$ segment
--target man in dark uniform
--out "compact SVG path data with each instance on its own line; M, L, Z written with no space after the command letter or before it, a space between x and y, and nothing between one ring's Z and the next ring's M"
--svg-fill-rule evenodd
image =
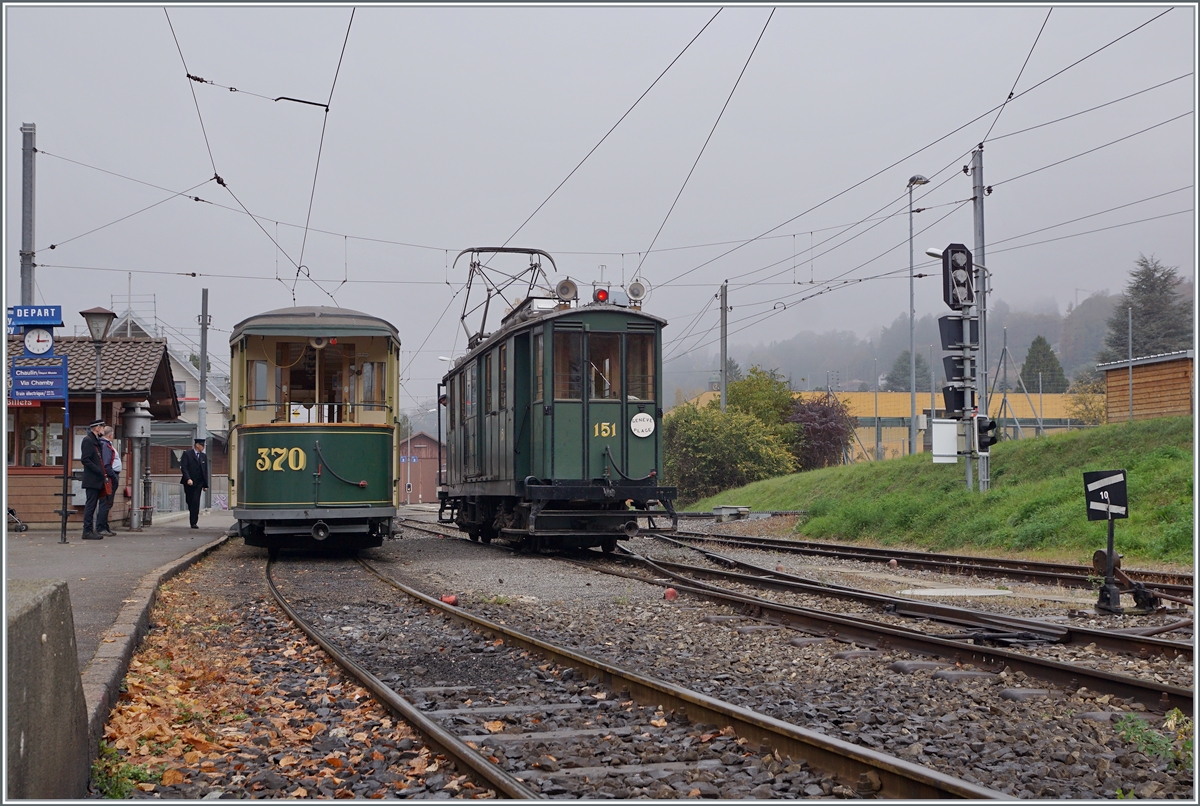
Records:
M207 457L204 452L205 440L201 439L196 439L192 450L185 452L180 462L182 476L181 483L184 487L190 518L190 526L194 529L198 529L198 517L201 498L203 490L207 489L209 481Z
M97 419L88 424L89 433L82 440L80 459L83 470L82 486L86 493L86 499L82 540L96 540L103 539L103 535L96 532L94 522L100 499L104 497L105 470L100 436L105 424L102 419Z

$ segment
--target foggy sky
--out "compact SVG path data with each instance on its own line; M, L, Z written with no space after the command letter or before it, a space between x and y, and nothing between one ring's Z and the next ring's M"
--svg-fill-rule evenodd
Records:
M504 243L715 14L719 7L497 8L358 7L346 40L352 7L167 7L179 48L162 7L5 6L5 305L18 302L21 199L21 123L37 124L36 303L63 304L68 334L83 323L75 312L98 305L123 310L125 294L153 295L158 318L195 332L202 288L210 288L211 347L225 362L232 325L260 311L292 305L336 304L386 318L398 327L405 348L404 407L430 397L446 365L436 359L466 347L459 321L466 261L448 269L460 249ZM654 289L645 310L670 320L667 340L692 332L684 352L714 352L717 287L729 279L732 341L745 344L784 340L799 330L843 329L870 336L908 310L908 178L921 173L932 181L914 193L916 271L941 271L923 252L955 241L973 246L969 152L983 139L987 252L996 297L1016 308L1059 309L1096 291L1120 292L1138 254L1152 255L1190 277L1195 265L1195 13L1183 5L1130 34L1169 6L1122 7L1006 7L778 7L651 254L646 254L771 14L771 6L725 8L646 97L510 244L544 249L588 294L592 280L629 281L639 271ZM916 281L916 315L944 313L939 275ZM803 300L832 278L857 279L889 274ZM303 264L318 282L295 279L303 245ZM1041 125L1135 94L1140 95L1049 125ZM326 104L330 107L269 100L281 95ZM741 242L769 232L771 236L719 257ZM186 79L189 73L240 92Z

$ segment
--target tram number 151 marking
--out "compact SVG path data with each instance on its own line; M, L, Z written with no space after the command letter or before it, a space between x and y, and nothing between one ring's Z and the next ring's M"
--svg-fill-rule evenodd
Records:
M594 431L593 436L600 437L609 437L617 435L617 428L616 423L606 423L598 423L594 424Z
M277 447L275 448L258 448L258 458L255 464L256 469L260 471L272 470L277 471L282 471L285 460L289 469L296 471L303 470L306 465L306 454L300 447L286 448Z

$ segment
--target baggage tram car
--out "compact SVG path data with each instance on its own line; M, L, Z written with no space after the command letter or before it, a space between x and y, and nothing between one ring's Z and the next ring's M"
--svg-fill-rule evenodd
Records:
M468 334L468 352L454 362L439 388L440 411L447 415L444 473L439 479L440 522L454 522L475 540L505 539L524 549L600 547L611 552L619 541L643 531L666 531L676 529L675 488L658 484L663 462L661 336L665 321L640 310L647 286L636 280L625 289L595 285L590 303L580 304L577 284L567 278L551 289L539 264L545 251L509 248L480 248L461 252L473 254L462 323ZM487 281L488 298L471 309L471 286L491 268L479 258L482 253L516 252L530 256L529 285L523 297L515 300L494 334L466 327L469 313L483 308L485 321L488 304L505 290L502 282Z
M273 554L284 547L350 549L379 546L391 530L398 502L397 476L398 438L396 423L400 353L398 331L389 323L371 315L340 308L315 306L285 308L256 315L236 324L231 337L231 422L229 486L230 506L245 544L268 548Z

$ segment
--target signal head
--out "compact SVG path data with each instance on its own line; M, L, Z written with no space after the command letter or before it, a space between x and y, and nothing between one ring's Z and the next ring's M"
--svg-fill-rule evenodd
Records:
M606 303L609 301L610 293L607 287L595 287L593 293L593 302Z

